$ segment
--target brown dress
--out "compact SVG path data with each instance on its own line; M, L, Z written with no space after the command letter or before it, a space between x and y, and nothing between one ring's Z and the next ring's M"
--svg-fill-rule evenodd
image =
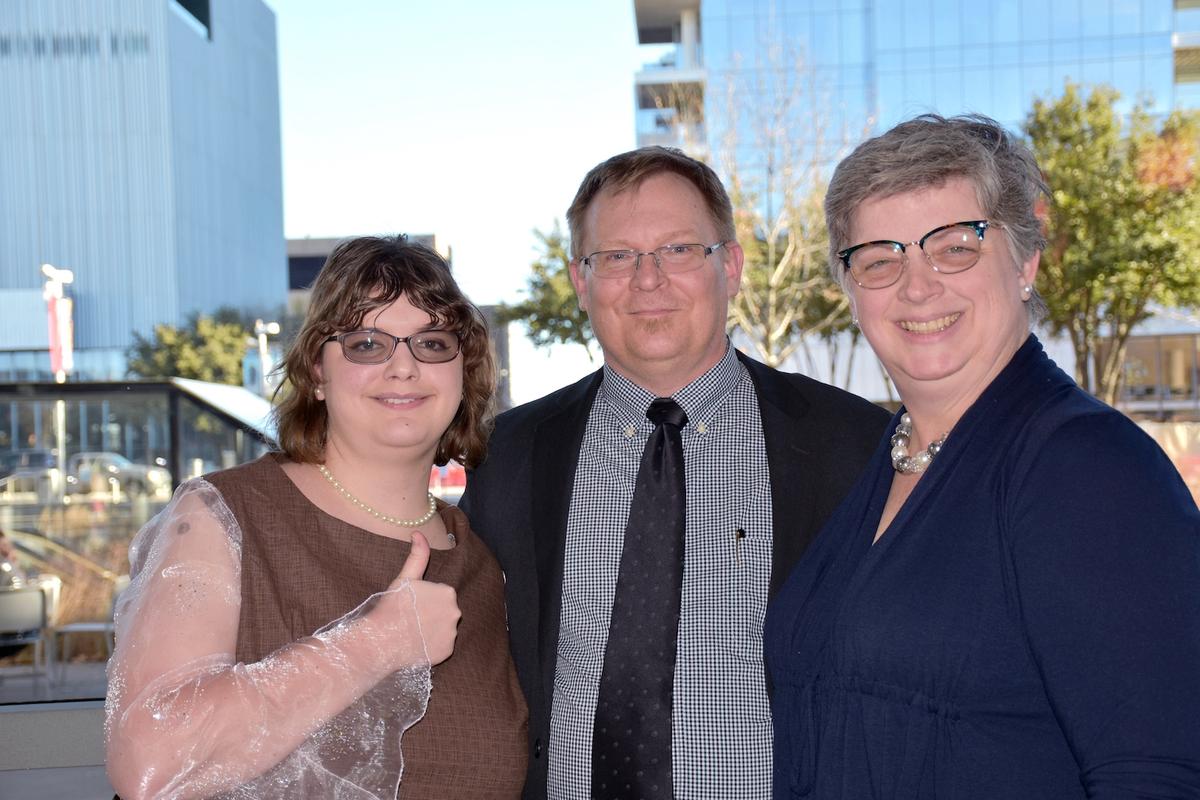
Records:
M432 691L425 716L402 735L404 766L399 798L518 798L526 770L528 715L508 647L502 575L492 554L470 529L465 515L454 506L440 504L439 512L448 530L456 536L456 548L432 551L425 579L454 586L462 613L453 655L432 670ZM236 659L249 664L347 614L372 594L387 589L409 553L408 543L373 534L326 514L308 500L282 471L283 455L270 454L250 463L205 477L220 492L242 529L242 596Z

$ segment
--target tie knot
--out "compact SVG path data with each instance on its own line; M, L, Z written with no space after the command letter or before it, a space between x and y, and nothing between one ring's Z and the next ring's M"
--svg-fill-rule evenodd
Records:
M647 418L656 426L667 424L680 428L687 423L687 415L679 405L672 398L656 398L650 405L646 413Z

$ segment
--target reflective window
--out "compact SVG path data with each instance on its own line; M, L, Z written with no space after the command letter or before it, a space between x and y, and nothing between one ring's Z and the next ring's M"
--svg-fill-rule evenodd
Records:
M937 72L934 90L934 96L935 106L940 114L946 115L958 113L965 108L975 108L979 107L965 100L963 90L963 79L961 73L949 71Z
M1021 67L1022 82L1027 94L1031 98L1038 98L1047 99L1062 92L1062 82L1055 74L1050 64L1026 64Z
M841 61L846 64L859 64L867 61L865 43L864 39L866 32L866 17L864 11L858 10L841 14L840 24L841 32Z
M905 51L905 68L907 71L922 70L928 70L932 69L934 61L934 51L929 48L914 48Z
M962 63L965 68L978 67L989 67L991 62L989 48L985 47L976 46L974 47L964 47L962 51Z
M1080 37L1082 33L1082 14L1080 0L1050 0L1049 4L1051 9L1051 29L1053 37L1067 39Z
M1037 0L1036 2L1023 2L1020 16L1021 36L1024 41L1031 41L1048 40L1051 35L1050 1L1046 0ZM964 0L965 4L971 6L976 6L977 4L968 0Z
M1048 41L1038 41L1034 42L1025 42L1021 44L1021 61L1022 65L1049 63L1051 59L1050 54L1050 46Z
M1174 30L1178 33L1191 33L1200 32L1200 7L1180 10L1175 12L1175 23Z
M1112 29L1115 33L1126 34L1140 34L1142 30L1142 17L1141 8L1143 4L1142 0L1112 0Z
M1099 61L1089 60L1082 63L1082 82L1090 86L1113 83L1112 74L1112 67L1110 63L1106 61Z
M1173 0L1144 0L1142 7L1143 31L1148 32L1168 32L1172 31Z
M901 47L903 43L900 39L902 4L876 3L872 20L873 28L873 38L876 49L883 50Z
M962 30L964 26L970 26L972 22L971 18L964 19L960 14L960 5L958 0L933 0L933 9L928 26L930 39L935 47L940 50L959 47L962 41Z
M991 47L991 62L994 67L1016 66L1020 64L1020 50L1017 45L1005 44L998 44Z
M933 53L934 63L934 68L940 73L944 71L956 71L962 68L962 48L953 48L935 49Z
M962 86L963 106L974 111L980 111L991 112L992 98L992 71L988 69L963 69Z
M902 33L904 47L927 47L933 39L928 30L932 14L932 6L930 0L905 0L902 4L896 3L904 8L901 26L897 31Z
M1112 62L1112 85L1122 96L1121 104L1126 107L1121 110L1126 110L1141 92L1143 87L1142 74L1142 64L1140 60L1128 59L1120 59Z
M266 445L245 427L232 423L226 414L166 384L19 385L0 385L0 527L15 546L15 554L0 571L0 591L26 586L39 588L44 595L41 644L0 645L0 703L104 697L104 665L113 642L104 625L111 620L113 600L128 579L128 545L139 528L165 505L179 481L248 461L265 452Z
M838 16L836 13L824 12L812 15L812 31L811 54L814 64L836 64L840 57Z
M1082 16L1082 35L1089 38L1102 37L1107 37L1111 35L1113 17L1108 0L1089 0L1086 11Z
M1017 0L993 0L985 4L979 4L977 14L985 8L989 11L987 22L990 32L990 38L992 42L1001 43L1014 43L1020 40L1020 21L1021 11Z
M1144 85L1145 91L1151 93L1154 101L1152 109L1155 113L1165 113L1169 111L1172 98L1172 91L1174 83L1174 57L1168 50L1168 54L1152 56L1146 59L1143 67Z
M960 0L959 7L959 16L962 28L962 40L964 44L973 45L988 43L992 37L992 21L988 12L988 6L969 0Z
M1142 41L1140 36L1118 36L1110 40L1113 58L1118 58L1130 56L1140 56L1142 52Z
M915 70L907 73L905 89L906 100L919 109L919 113L937 110L935 100L933 74L931 70Z
M1109 60L1112 56L1112 46L1111 39L1107 38L1088 38L1081 41L1081 45L1083 58L1090 60Z
M1059 64L1072 65L1080 61L1082 57L1082 43L1080 39L1059 40L1057 39L1052 42L1052 57L1053 61Z
M1014 66L994 70L992 74L992 104L988 112L1002 123L1012 124L1024 118L1031 100L1023 91L1019 67Z
M1191 108L1200 108L1200 82L1192 83L1178 84L1174 87L1175 97L1175 104L1180 107Z

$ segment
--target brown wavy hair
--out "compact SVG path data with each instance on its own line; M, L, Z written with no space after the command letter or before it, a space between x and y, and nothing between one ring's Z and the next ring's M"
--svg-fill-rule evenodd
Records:
M481 311L464 296L453 278L448 263L432 249L400 237L361 237L340 242L327 259L312 288L311 302L304 323L286 353L281 368L284 379L275 395L281 400L274 409L279 447L295 462L323 463L329 423L325 404L314 397L319 385L317 370L323 346L329 336L359 328L367 313L388 306L403 295L414 307L430 314L436 325L459 335L463 358L463 398L455 417L439 441L434 461L440 466L452 459L472 468L483 460L492 423L496 372L487 327Z

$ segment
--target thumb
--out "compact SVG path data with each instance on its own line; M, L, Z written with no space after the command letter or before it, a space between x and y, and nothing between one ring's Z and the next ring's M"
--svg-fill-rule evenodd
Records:
M398 576L399 579L422 580L428 564L430 552L430 546L424 535L418 531L414 531L412 535L411 550Z

